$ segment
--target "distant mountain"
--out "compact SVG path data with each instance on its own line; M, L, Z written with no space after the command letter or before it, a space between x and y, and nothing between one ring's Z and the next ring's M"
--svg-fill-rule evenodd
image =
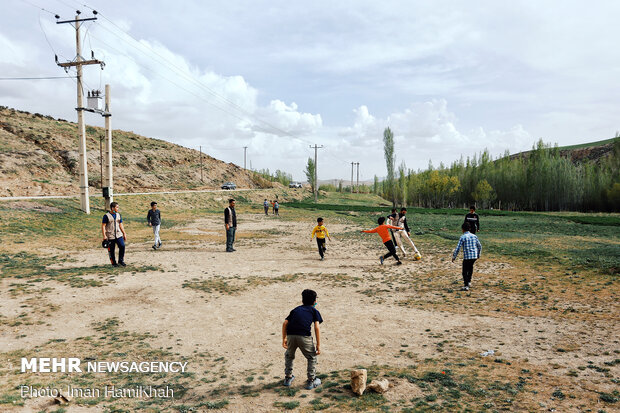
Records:
M0 196L58 195L79 194L78 135L76 123L39 114L34 114L0 106ZM233 181L240 187L249 188L271 186L269 182L262 179L254 178L252 173L234 164L223 162L203 153L203 182L201 182L200 156L198 151L161 140L141 136L131 132L113 130L114 192L125 192L219 188L225 181ZM100 193L101 168L100 163L100 141L105 141L104 128L86 126L89 187L92 194Z

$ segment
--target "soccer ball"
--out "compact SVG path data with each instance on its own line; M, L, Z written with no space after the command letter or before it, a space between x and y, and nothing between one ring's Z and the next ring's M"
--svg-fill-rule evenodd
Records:
M417 260L421 260L421 255L418 253L416 253L413 258L417 261Z

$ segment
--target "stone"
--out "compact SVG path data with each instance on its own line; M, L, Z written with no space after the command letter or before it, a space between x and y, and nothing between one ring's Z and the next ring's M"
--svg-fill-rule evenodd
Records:
M390 384L388 380L386 379L380 380L376 380L372 380L371 383L370 383L367 388L381 394L386 392L389 390Z
M362 395L366 389L367 373L367 369L360 369L356 370L351 370L351 386L352 390L355 394Z

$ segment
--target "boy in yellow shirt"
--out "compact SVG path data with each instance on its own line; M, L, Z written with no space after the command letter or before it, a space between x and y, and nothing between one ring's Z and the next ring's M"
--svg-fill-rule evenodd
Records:
M317 225L313 228L311 240L316 236L317 243L320 256L320 260L324 260L324 254L326 250L325 243L325 236L331 240L328 232L324 225L324 220L320 216L317 220Z

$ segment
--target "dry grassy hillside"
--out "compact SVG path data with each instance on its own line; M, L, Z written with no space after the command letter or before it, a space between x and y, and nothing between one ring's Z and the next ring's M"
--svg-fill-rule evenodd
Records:
M58 195L77 194L79 176L77 123L38 114L34 114L0 106L0 196ZM200 152L161 140L149 138L129 132L113 130L114 189L116 193L163 190L202 189L219 188L224 181L234 181L239 187L252 188L258 185L272 185L266 181L256 182L252 180L252 174L236 165L223 162L203 154L203 172L204 182L200 182ZM104 128L87 126L88 174L92 194L100 193L101 182L100 163L100 140L104 139Z

